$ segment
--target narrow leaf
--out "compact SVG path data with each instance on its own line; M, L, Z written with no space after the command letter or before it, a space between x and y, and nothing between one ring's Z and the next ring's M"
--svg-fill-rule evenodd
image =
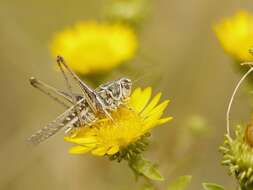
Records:
M202 185L204 189L205 190L224 190L224 187L217 184L211 183L202 183Z
M164 180L164 179L154 164L153 164L149 161L144 159L141 157L137 158L139 159L134 160L131 164L133 169L135 170L142 175L143 175L150 179L155 180L161 181Z
M191 182L192 176L182 176L180 177L174 181L168 186L167 190L185 190L186 188L189 184Z

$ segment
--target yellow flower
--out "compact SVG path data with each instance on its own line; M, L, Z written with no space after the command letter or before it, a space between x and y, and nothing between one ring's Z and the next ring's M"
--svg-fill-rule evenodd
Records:
M99 23L94 21L87 22L83 22L79 23L72 28L69 28L55 35L55 36L51 45L51 48L53 56L63 55L72 69L81 74L90 74L99 73L110 70L114 68L124 62L134 57L137 49L137 37L135 32L128 25L120 24Z
M102 119L94 124L90 127L86 126L80 128L71 135L65 137L65 140L74 143L78 146L75 146L70 149L70 153L75 154L80 154L90 152L94 155L100 156L107 155L113 155L125 148L131 144L139 140L152 128L165 123L171 120L173 118L169 117L161 118L162 115L169 102L168 100L165 101L157 105L161 97L161 93L158 94L151 100L152 89L149 87L143 90L138 88L133 92L127 105L119 108L114 112L111 113L113 121L106 119Z
M217 36L225 51L230 54L239 61L249 61L253 60L253 58L251 54L249 54L249 49L253 47L253 15L252 15L247 12L243 10L238 11L233 17L229 18L224 18L219 24L215 25L214 30Z

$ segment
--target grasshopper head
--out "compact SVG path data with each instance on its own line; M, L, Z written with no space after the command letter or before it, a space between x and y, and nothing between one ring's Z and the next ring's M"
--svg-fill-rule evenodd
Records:
M96 90L99 95L106 106L110 109L115 109L126 100L128 99L131 93L131 91L132 83L130 79L126 78L121 78L118 80L116 80L99 86Z
M121 87L123 98L128 98L130 96L132 88L132 81L130 79L126 78L122 78L118 80L120 81L119 82Z

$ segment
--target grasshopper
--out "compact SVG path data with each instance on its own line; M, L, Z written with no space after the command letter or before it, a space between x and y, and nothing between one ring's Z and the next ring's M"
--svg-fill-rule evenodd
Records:
M63 128L68 132L75 128L83 127L91 125L99 119L103 118L107 118L113 121L113 119L111 116L111 112L117 110L121 105L125 105L131 94L132 84L131 80L127 78L123 78L103 84L94 89L91 88L80 79L77 75L66 63L62 56L57 56L57 63L62 73L66 83L68 90L67 92L59 90L33 77L30 78L31 85L50 97L65 107L66 107L66 111L60 115L54 120L47 125L36 132L27 140L36 145L46 140L55 134ZM72 92L72 89L68 78L67 73L73 78L75 82L79 85L81 92L77 94ZM58 98L61 97L62 99ZM68 102L69 104L65 103Z

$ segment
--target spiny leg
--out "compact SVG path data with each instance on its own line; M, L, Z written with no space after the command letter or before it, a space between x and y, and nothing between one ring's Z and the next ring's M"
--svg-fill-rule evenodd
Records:
M60 59L59 61L59 56L57 56L57 63L62 73L64 78L69 92L71 96L72 102L73 100L74 105L76 105L77 101L75 96L74 95L72 91L72 87L71 86L67 76L63 68ZM83 125L84 123L83 119L80 116L80 109L79 111L76 107L75 110L77 114L79 123L81 124L79 125Z
M55 134L61 129L65 127L72 128L72 124L73 126L78 120L78 119L73 113L75 107L79 107L83 100L79 100L76 104L67 109L65 112L60 115L54 120L47 125L36 132L27 140L31 142L35 145L40 143L44 141Z
M62 56L57 56L57 62L60 67L62 66L66 67L65 68L70 74L75 81L77 81L77 82L81 89L87 101L87 102L91 108L94 113L97 113L97 110L93 103L92 96L94 96L94 91L85 84L72 70L73 69L70 69L64 60Z
M59 66L63 65L71 75L78 83L81 88L82 91L87 101L87 102L91 108L94 113L103 112L109 119L113 120L113 119L109 113L103 106L103 105L99 99L96 93L90 88L73 72L71 68L70 69L64 60L62 56L57 56L57 62ZM93 104L94 102L95 100L95 105Z
M55 96L57 95L64 98L64 99L73 104L73 101L65 94L53 87L39 80L34 77L31 77L29 80L31 85L42 92L43 93L47 95L51 98L59 103L64 106L64 107L69 108L69 105L64 102L57 97Z
M82 90L85 97L87 101L87 102L93 111L94 113L103 112L110 120L114 120L113 119L109 113L103 106L103 105L99 99L96 93L91 89L77 76L75 72L73 72L71 68L67 65L62 56L57 56L57 61L59 65L62 64L68 71L71 75L78 83ZM93 101L95 101L96 106L94 106Z

